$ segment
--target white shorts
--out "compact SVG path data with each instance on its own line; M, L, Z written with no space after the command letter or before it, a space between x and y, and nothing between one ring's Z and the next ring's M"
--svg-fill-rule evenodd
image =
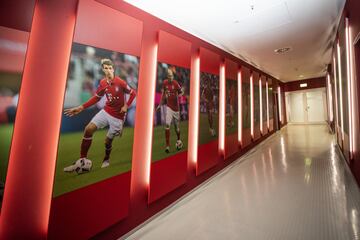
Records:
M114 117L109 114L104 110L103 109L100 111L92 118L91 123L95 124L99 130L108 126L109 126L109 129L107 133L107 137L111 139L112 139L117 136L121 136L122 134L124 121L120 119Z
M169 107L167 105L165 113L166 117L165 124L168 126L170 126L172 122L173 120L175 124L178 124L180 120L180 112L178 111L174 111Z

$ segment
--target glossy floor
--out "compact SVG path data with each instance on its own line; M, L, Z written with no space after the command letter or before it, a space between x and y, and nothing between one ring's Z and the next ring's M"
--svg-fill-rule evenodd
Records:
M323 125L296 126L291 125L274 135L205 184L187 196L134 233L127 238L132 239L241 239L327 239L360 239L360 195L358 186L345 163L334 146L335 140L328 132L327 126Z

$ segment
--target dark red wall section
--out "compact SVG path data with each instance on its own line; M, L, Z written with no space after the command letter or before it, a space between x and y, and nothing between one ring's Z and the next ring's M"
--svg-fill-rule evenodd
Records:
M284 91L286 92L302 90L326 87L326 78L324 77L319 77L321 78L303 79L305 80L293 81L284 83ZM300 88L300 84L304 84L305 82L307 85L307 87Z
M0 25L5 27L12 28L23 31L30 32L33 16L33 11L35 4L36 0L24 0L8 1L4 0L6 1L1 1L0 6Z
M150 183L149 193L148 198L148 202L151 203L167 194L172 191L186 182L187 170L187 150L178 154L172 156L163 160L158 161L151 164Z
M196 173L197 175L201 174L217 164L218 164L219 160L220 160L218 152L218 140L216 140L211 142L198 146L198 159L196 169Z
M79 0L78 15L76 21L76 25L74 39L75 42L97 47L111 50L136 56L140 56L141 44L143 28L142 22L134 18L106 6L95 1L89 0Z
M128 216L129 206L130 176L130 172L123 174L72 192L62 195L52 200L49 230L49 239L87 239L111 225Z
M168 33L164 31L159 31L159 42L158 57L158 61L186 68L190 68L191 50L191 43L180 38L172 34Z

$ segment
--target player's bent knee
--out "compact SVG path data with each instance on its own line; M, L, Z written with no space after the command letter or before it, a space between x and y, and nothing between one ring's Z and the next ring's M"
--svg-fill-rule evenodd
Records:
M94 132L95 132L97 128L95 124L89 123L91 124L88 124L85 128L85 134L89 136L89 135L92 136Z

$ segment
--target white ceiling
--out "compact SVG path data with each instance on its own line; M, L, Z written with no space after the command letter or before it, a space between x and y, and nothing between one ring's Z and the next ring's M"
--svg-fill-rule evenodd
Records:
M284 82L323 76L325 75L326 64L330 63L331 53L331 47L336 35L336 31L345 0L212 0L172 0L168 1L152 0L125 0L129 3L157 17L194 35L223 49ZM291 47L292 51L282 54L276 54L273 50L284 47Z

